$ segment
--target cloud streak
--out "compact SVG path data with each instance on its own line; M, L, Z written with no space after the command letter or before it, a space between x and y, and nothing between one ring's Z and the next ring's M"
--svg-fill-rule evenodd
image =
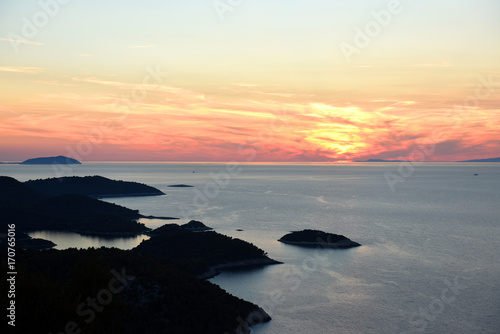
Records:
M42 43L25 40L20 40L8 38L0 38L0 41L10 42L17 43L29 44L33 45L37 45L39 46L44 44Z
M29 67L11 66L0 66L0 71L7 72L21 73L36 74L38 73L46 70L45 68L33 67Z

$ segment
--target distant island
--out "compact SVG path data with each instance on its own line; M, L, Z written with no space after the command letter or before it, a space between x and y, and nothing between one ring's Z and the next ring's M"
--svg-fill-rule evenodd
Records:
M459 162L500 162L500 157L496 158L482 159L471 160L461 161Z
M192 185L180 184L173 184L175 185L170 185L167 187L176 187L180 188L187 187L193 187Z
M288 244L310 247L320 246L324 248L349 248L361 246L359 243L353 241L342 235L339 235L316 230L306 229L302 231L295 231L287 234L278 240L279 241Z
M32 180L23 183L28 186L48 196L56 196L70 194L76 194L88 196L96 198L117 197L142 196L151 196L166 195L156 188L141 183L113 180L100 176L92 176L80 177L72 176L66 177Z
M68 157L62 156L58 156L56 157L46 157L34 158L26 160L20 163L20 164L31 165L42 165L63 164L82 164L79 161Z
M391 160L375 159L367 159L369 160L359 161L353 161L356 162L404 162L404 160Z

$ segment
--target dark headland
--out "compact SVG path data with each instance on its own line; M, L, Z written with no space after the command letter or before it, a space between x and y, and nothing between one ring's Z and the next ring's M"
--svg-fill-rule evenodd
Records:
M44 249L48 249L52 248L57 245L56 244L50 241L44 239L34 238L31 237L25 233L21 232L17 232L15 237L15 248L28 249L37 249L39 250Z
M79 161L68 157L62 156L58 156L54 157L42 157L29 159L22 162L19 164L32 165L42 165L63 164L82 164Z
M22 183L11 177L0 176L0 209L2 213L0 219L1 224L10 224L15 223L18 231L25 232L44 230L71 231L77 233L116 236L121 236L141 234L149 230L144 224L138 223L137 219L144 217L138 210L133 210L114 204L106 202L81 194L71 192L67 193L58 193L50 195L33 188L26 183ZM46 192L51 193L53 188L48 186ZM51 180L48 184L52 185L58 181Z
M322 231L306 229L302 231L295 231L287 234L278 240L283 243L301 246L312 247L319 246L325 248L349 248L361 246L359 243L355 242L344 236L330 233L327 233Z
M100 176L90 176L80 177L73 176L66 177L32 180L25 182L26 185L48 196L56 196L70 194L75 194L88 196L97 198L116 197L154 196L165 195L163 192L156 188L141 183L117 180L113 180Z
M161 259L167 259L185 271L200 278L208 278L217 275L221 270L241 267L260 266L281 263L268 257L266 252L252 244L236 238L232 238L213 231L197 231L187 227L190 223L184 225L168 224L158 228L148 233L152 238L144 241L134 249L142 254Z

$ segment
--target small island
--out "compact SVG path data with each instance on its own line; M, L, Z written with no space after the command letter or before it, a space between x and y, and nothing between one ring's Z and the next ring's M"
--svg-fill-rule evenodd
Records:
M20 163L20 164L29 165L43 165L62 164L66 165L71 164L82 164L79 161L68 157L62 156L57 156L55 157L46 157L34 158L26 160Z
M192 185L180 184L176 184L172 185L167 186L169 187L184 188L189 187L193 187Z
M314 247L319 246L325 248L337 248L342 249L355 247L362 246L358 243L353 241L342 235L338 235L317 230L306 229L302 231L295 231L287 234L278 240L279 241L288 244L309 247Z

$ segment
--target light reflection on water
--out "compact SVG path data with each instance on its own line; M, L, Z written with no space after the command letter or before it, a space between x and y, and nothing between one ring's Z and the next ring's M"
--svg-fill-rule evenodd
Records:
M39 238L52 241L57 245L53 248L61 250L71 248L88 248L92 247L96 248L105 247L113 247L125 250L129 250L134 248L139 245L142 241L150 239L150 237L144 234L127 237L113 237L99 236L83 235L73 232L49 231L36 231L28 233L32 238ZM177 220L170 220L156 219L142 218L137 221L142 223L147 227L153 229L157 228L165 224L173 223Z
M107 237L82 235L72 232L48 231L38 231L27 233L33 238L39 238L49 240L57 244L54 248L59 250L71 248L88 248L92 247L96 248L105 247L113 247L126 250L134 248L144 240L148 240L150 238L145 235L140 235L128 237L111 238Z

